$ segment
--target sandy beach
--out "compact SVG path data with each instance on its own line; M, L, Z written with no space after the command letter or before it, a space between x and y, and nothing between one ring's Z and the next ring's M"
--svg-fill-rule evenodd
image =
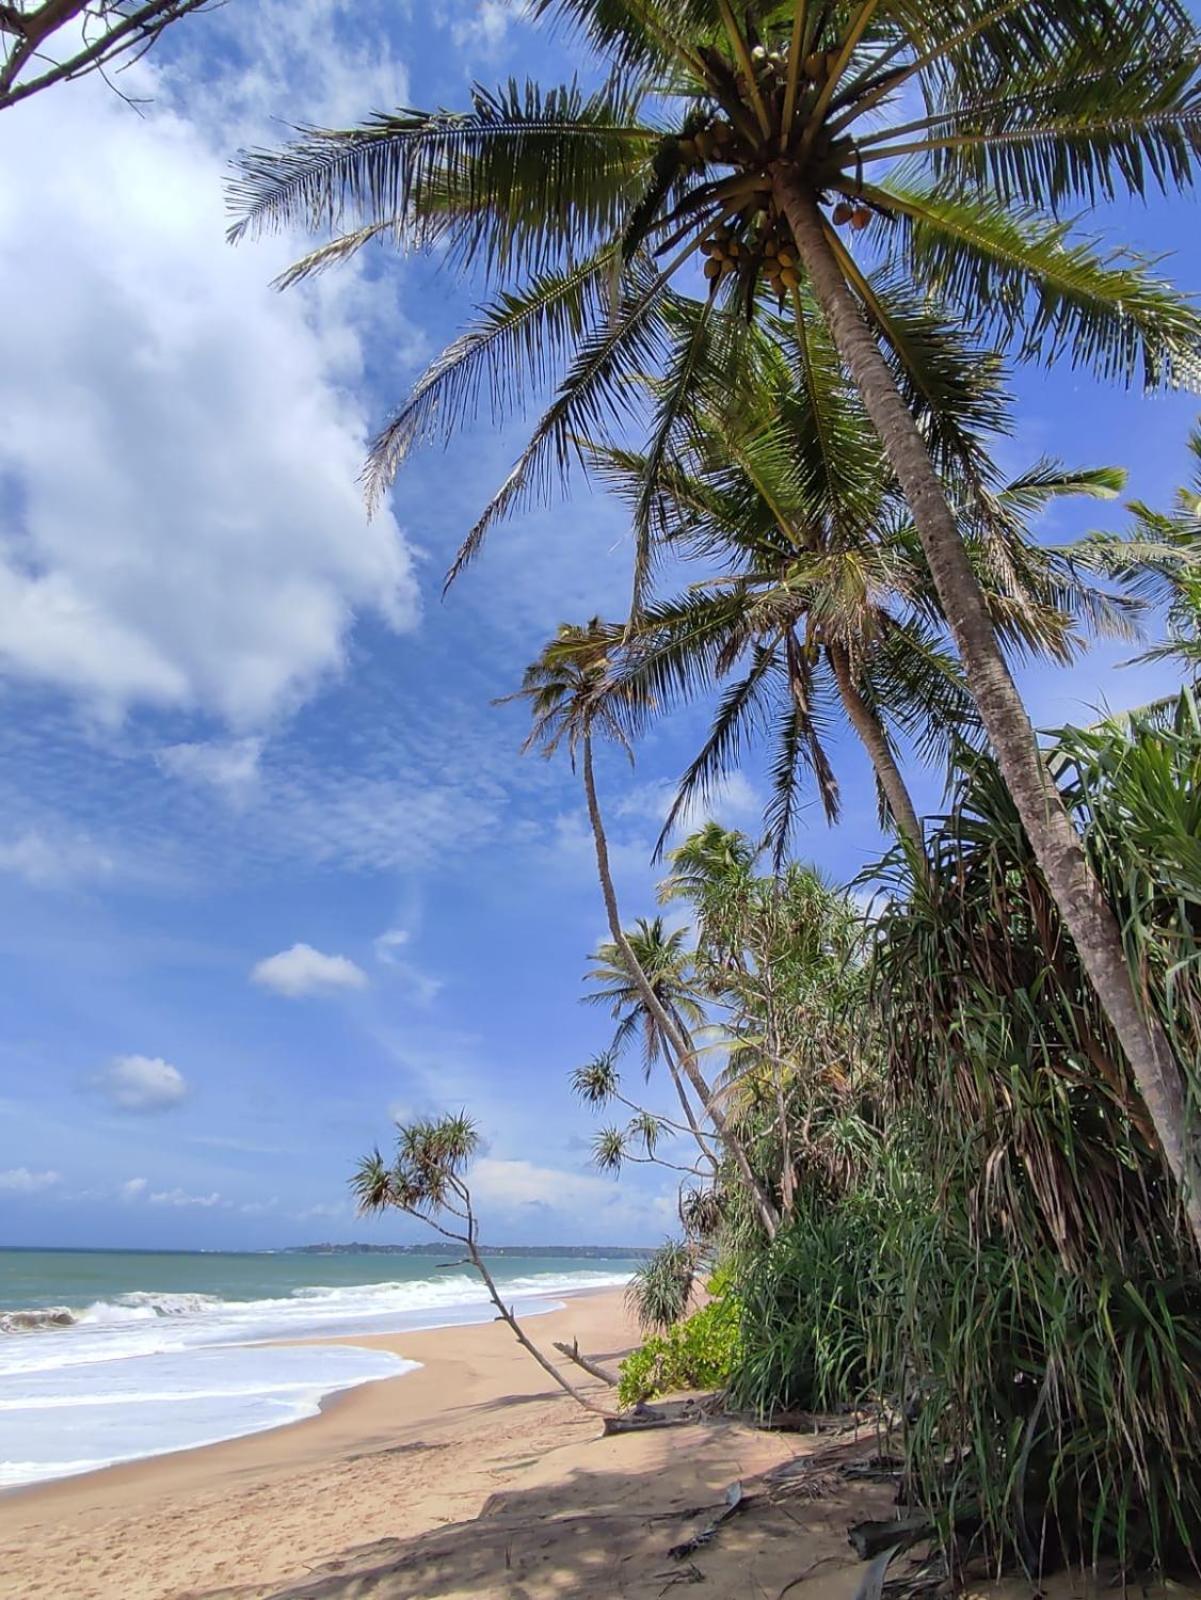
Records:
M809 1498L756 1495L755 1515L731 1519L715 1541L685 1560L667 1555L673 1546L703 1528L732 1482L749 1480L819 1443L805 1436L761 1433L720 1419L660 1432L602 1438L600 1422L557 1392L501 1323L339 1341L385 1348L423 1363L422 1371L362 1386L330 1401L319 1417L239 1440L114 1468L0 1497L0 1595L18 1600L284 1600L348 1600L435 1596L660 1596L679 1584L707 1582L710 1595L779 1596L848 1600L862 1571L845 1544L848 1520L889 1513L872 1487ZM541 1343L578 1337L583 1350L612 1364L637 1340L619 1291L579 1297L529 1325ZM583 1384L600 1397L604 1387L586 1378Z

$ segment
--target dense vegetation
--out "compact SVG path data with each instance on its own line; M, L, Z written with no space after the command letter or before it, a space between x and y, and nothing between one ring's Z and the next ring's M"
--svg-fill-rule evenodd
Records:
M1009 483L994 464L1012 361L1067 361L1124 383L1197 384L1201 315L1142 259L1080 234L1063 218L1109 199L1189 189L1201 154L1201 38L1177 0L531 0L589 51L600 85L476 90L467 112L402 112L243 159L234 236L293 222L330 233L286 277L295 282L380 240L429 248L490 277L493 299L420 380L373 447L368 480L381 493L415 445L474 421L482 397L500 420L553 378L557 386L512 471L464 539L451 579L478 556L488 532L582 465L630 505L634 553L629 616L563 625L525 675L535 749L568 752L583 781L609 931L590 975L616 1029L610 1048L572 1074L580 1097L612 1118L595 1137L598 1164L658 1163L679 1175L681 1238L637 1273L633 1297L653 1338L625 1368L627 1399L678 1383L715 1382L755 1415L869 1402L896 1431L911 1493L975 1546L1035 1568L1060 1555L1165 1561L1196 1546L1201 1520L1201 1162L1195 1110L1201 1043L1201 727L1191 690L1124 720L1037 738L1011 675L1020 659L1069 660L1097 630L1167 629L1151 651L1196 671L1201 595L1201 501L1186 492L1171 515L1135 506L1132 532L1048 549L1030 525L1053 495L1117 493L1121 473L1040 462ZM613 881L594 754L599 740L633 751L650 722L698 696L713 700L712 726L680 783L675 822L758 745L770 753L764 839L704 826L669 852L663 914L624 924ZM850 892L791 859L806 788L834 819L843 801L829 736L843 721L867 752L894 849ZM907 769L925 760L947 771L947 814L920 818ZM625 1055L636 1042L663 1095L632 1087ZM717 1269L720 1293L696 1309L693 1285Z
M675 859L709 863L704 880L672 873L665 890L691 897L699 938L689 979L730 1043L726 1085L739 1106L740 1135L784 1219L774 1240L761 1237L727 1162L689 1236L696 1268L723 1261L721 1317L738 1316L738 1338L722 1348L730 1402L762 1416L872 1402L891 1418L916 1498L939 1511L947 1535L958 1521L1035 1569L1054 1556L1171 1559L1192 1549L1201 1520L1201 1281L1162 1156L992 761L963 747L950 811L930 824L923 871L900 849L872 872L885 888L871 917L793 866L782 883L806 882L803 938L786 938L801 970L771 997L785 1011L780 1072L765 1077L761 1049L768 1012L760 965L783 913L773 899L774 877L756 878L745 841L723 835L719 868L714 829L685 842ZM1201 714L1189 689L1172 706L1059 736L1053 758L1059 781L1124 928L1132 967L1171 1034L1179 1067L1195 1097L1201 1049ZM630 1367L631 1392L689 1384L693 1318ZM641 1304L657 1279L651 1263L634 1286ZM851 954L847 930L858 922L861 946ZM755 1038L749 1061L737 1041Z

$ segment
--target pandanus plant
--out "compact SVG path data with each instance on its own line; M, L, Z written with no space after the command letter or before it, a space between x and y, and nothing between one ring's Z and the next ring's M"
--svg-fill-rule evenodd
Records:
M1201 83L1196 25L1176 0L752 0L532 0L531 13L565 20L611 69L600 89L519 87L474 94L467 113L401 111L350 130L308 133L283 151L246 153L234 191L235 235L292 222L334 233L287 277L292 281L377 239L441 246L450 262L487 269L502 280L499 296L428 372L374 446L369 475L380 491L416 441L473 418L482 392L500 415L565 361L558 388L510 474L466 538L451 574L476 554L490 527L548 486L573 458L572 438L595 435L627 409L630 378L656 364L675 380L651 419L651 456L670 453L677 401L690 388L692 342L670 339L664 312L698 260L716 261L708 304L800 314L796 296L807 283L905 496L984 727L1046 880L1125 1053L1201 1246L1201 1169L1177 1063L1131 982L1118 927L1055 786L1004 657L938 468L956 462L970 480L979 458L940 405L939 358L964 322L1026 359L1068 360L1122 381L1195 382L1201 319L1139 259L1101 248L1062 220L1071 207L1192 184L1201 147ZM889 285L914 291L901 310Z
M523 699L530 705L533 725L525 746L549 757L565 745L574 767L579 757L596 857L597 868L610 934L626 975L633 984L659 1039L668 1046L676 1069L695 1094L724 1148L729 1154L769 1236L777 1232L780 1220L777 1208L754 1171L740 1139L702 1073L695 1044L665 1004L665 996L643 965L622 923L609 858L608 844L595 777L594 736L597 732L628 752L631 720L639 711L637 687L615 685L610 657L621 641L622 627L595 619L585 626L563 625L526 672L521 689L508 699Z

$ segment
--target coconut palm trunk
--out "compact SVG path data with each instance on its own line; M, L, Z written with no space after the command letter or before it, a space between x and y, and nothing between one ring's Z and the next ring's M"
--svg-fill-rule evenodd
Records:
M769 1238L774 1238L780 1226L780 1214L754 1172L744 1147L705 1081L696 1062L694 1049L689 1049L639 963L622 926L610 866L607 843L594 777L591 733L585 730L582 736L582 769L589 816L594 838L598 874L610 932L634 983L711 1121L746 1186Z
M679 1057L671 1043L664 1041L664 1059L688 1126L692 1133L702 1157L715 1172L718 1164L704 1132L698 1122L682 1076L683 1062L686 1058L695 1061L695 1048L686 1030L676 1018L682 1043L685 1047L685 1056ZM708 1086L698 1073L698 1082L703 1086L704 1092L696 1090L702 1105L706 1105L710 1097Z
M924 839L921 824L903 775L890 747L885 730L877 714L862 696L855 682L849 653L843 645L831 642L828 646L828 654L845 711L869 757L898 831L914 846L919 862L924 861Z
M1121 1044L1153 1122L1167 1166L1177 1182L1193 1238L1201 1249L1201 1170L1181 1079L1162 1029L1138 1002L1118 927L1040 751L1031 722L1002 655L952 513L924 440L850 291L829 244L820 209L793 166L779 161L772 169L773 194L788 223L841 358L857 386L907 500L979 712L1037 860L1103 1008Z

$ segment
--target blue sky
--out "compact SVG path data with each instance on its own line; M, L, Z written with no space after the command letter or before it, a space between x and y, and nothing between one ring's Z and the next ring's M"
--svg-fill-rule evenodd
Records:
M566 1072L606 1042L605 1018L578 1004L587 953L604 931L583 807L569 768L519 757L523 712L493 706L560 620L619 613L628 593L629 545L620 511L587 491L504 528L445 603L438 596L447 560L516 452L521 429L488 429L413 460L380 518L366 523L355 482L367 435L470 311L474 293L428 260L376 256L282 298L267 283L299 247L287 238L233 251L223 243L222 177L237 146L278 141L285 120L332 125L396 104L461 104L471 80L570 73L563 50L504 0L367 5L346 0L236 0L182 23L122 81L140 115L95 79L57 89L5 114L0 279L0 408L0 1243L255 1248L325 1238L414 1238L414 1226L355 1221L345 1194L347 1172L399 1112L468 1107L488 1139L476 1182L488 1237L507 1241L649 1242L671 1226L670 1186L642 1173L615 1182L589 1169L590 1117L570 1100ZM1130 468L1132 493L1162 504L1180 477L1196 398L1130 396L1063 369L1017 374L1017 430L1000 455L1015 470L1041 454ZM645 741L635 772L606 756L601 772L626 916L651 906L650 852L667 792L701 729L702 711L675 718ZM1106 645L1071 669L1022 675L1034 717L1045 726L1136 703L1171 683L1163 668L1118 669L1129 648ZM835 831L812 808L797 850L837 877L853 876L879 849L867 764L846 741L835 747L847 814ZM1173 253L1167 269L1186 289L1201 289L1193 200L1110 210L1097 226L1149 253ZM762 786L752 764L716 807L726 823L754 827ZM1086 505L1059 510L1048 537L1121 522L1121 510ZM919 795L935 808L939 785L918 775Z

